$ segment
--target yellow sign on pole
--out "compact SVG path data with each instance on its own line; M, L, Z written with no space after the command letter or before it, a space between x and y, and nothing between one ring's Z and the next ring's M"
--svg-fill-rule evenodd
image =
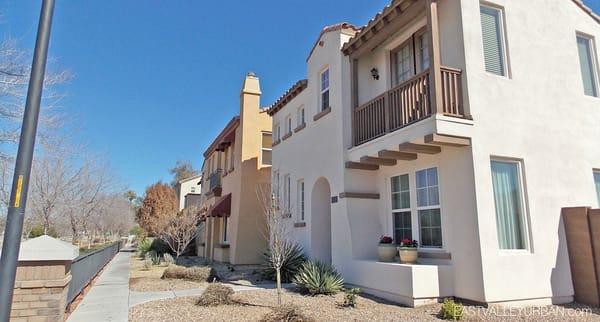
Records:
M14 208L18 208L20 206L20 202L22 189L23 175L19 175L17 185L16 191L15 195Z

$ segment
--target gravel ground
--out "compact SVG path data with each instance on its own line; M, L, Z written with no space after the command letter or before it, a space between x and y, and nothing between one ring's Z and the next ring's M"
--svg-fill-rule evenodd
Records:
M206 284L206 283L197 282L175 279L161 279L163 273L166 268L165 266L154 266L149 270L143 270L143 261L136 256L132 256L130 263L130 274L129 285L131 291L144 292L164 291L175 290L180 290L198 288Z
M276 290L262 290L257 291L236 292L234 299L241 304L204 308L195 305L196 297L187 297L156 301L136 306L129 310L129 321L191 321L195 320L208 321L258 321L276 305ZM436 320L441 304L436 304L414 308L401 307L376 298L359 296L357 308L345 308L340 305L343 301L344 294L338 294L334 296L304 296L291 291L284 291L283 303L298 305L304 314L318 321L419 321ZM600 321L600 312L596 309L592 312L581 314L582 307L572 306L553 306L524 310L520 312L471 306L465 306L466 321Z

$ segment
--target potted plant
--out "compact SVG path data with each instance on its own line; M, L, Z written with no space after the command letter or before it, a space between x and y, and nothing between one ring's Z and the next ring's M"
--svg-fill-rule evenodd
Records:
M399 247L398 246L399 254L399 259L400 263L414 264L417 263L418 255L418 242L415 240L403 239Z
M381 236L379 242L378 249L378 253L379 261L384 262L393 262L396 255L397 251L396 245L393 244L393 238L388 236Z

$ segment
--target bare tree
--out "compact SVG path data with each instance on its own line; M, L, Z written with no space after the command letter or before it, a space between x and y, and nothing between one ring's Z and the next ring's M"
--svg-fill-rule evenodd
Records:
M193 239L197 236L198 232L197 226L200 219L200 214L198 208L195 206L191 206L183 209L174 217L168 219L160 229L159 237L168 244L171 249L176 255L177 259L182 254Z
M266 228L265 237L268 241L270 263L276 271L277 295L278 306L282 306L281 268L288 258L291 241L287 238L290 234L290 223L287 218L291 211L290 207L284 198L280 198L280 193L275 193L279 187L275 184L272 189L270 184L259 184L257 188L257 194L262 208L266 223Z
M11 159L14 154L14 146L18 143L21 121L23 116L25 99L30 75L30 54L18 48L16 40L12 39L0 40L0 148L0 159ZM59 128L63 122L63 115L55 112L65 94L58 90L61 84L68 82L72 77L72 73L67 70L56 72L50 71L45 74L42 102L43 111L40 115L40 124L38 136L42 145L53 145L57 143L57 138L55 130Z
M198 171L194 169L192 164L188 161L178 160L173 168L169 169L169 172L174 176L170 184L174 188L180 180L186 179L194 176L198 174Z

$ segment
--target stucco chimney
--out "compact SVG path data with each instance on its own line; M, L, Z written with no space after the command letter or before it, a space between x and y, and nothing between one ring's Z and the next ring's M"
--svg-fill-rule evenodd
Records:
M247 94L256 95L261 95L259 79L253 72L248 72L245 78L242 88L241 95Z
M256 119L260 109L260 95L261 95L259 78L252 72L248 72L243 82L242 88L240 94L240 114L242 121L250 119Z

